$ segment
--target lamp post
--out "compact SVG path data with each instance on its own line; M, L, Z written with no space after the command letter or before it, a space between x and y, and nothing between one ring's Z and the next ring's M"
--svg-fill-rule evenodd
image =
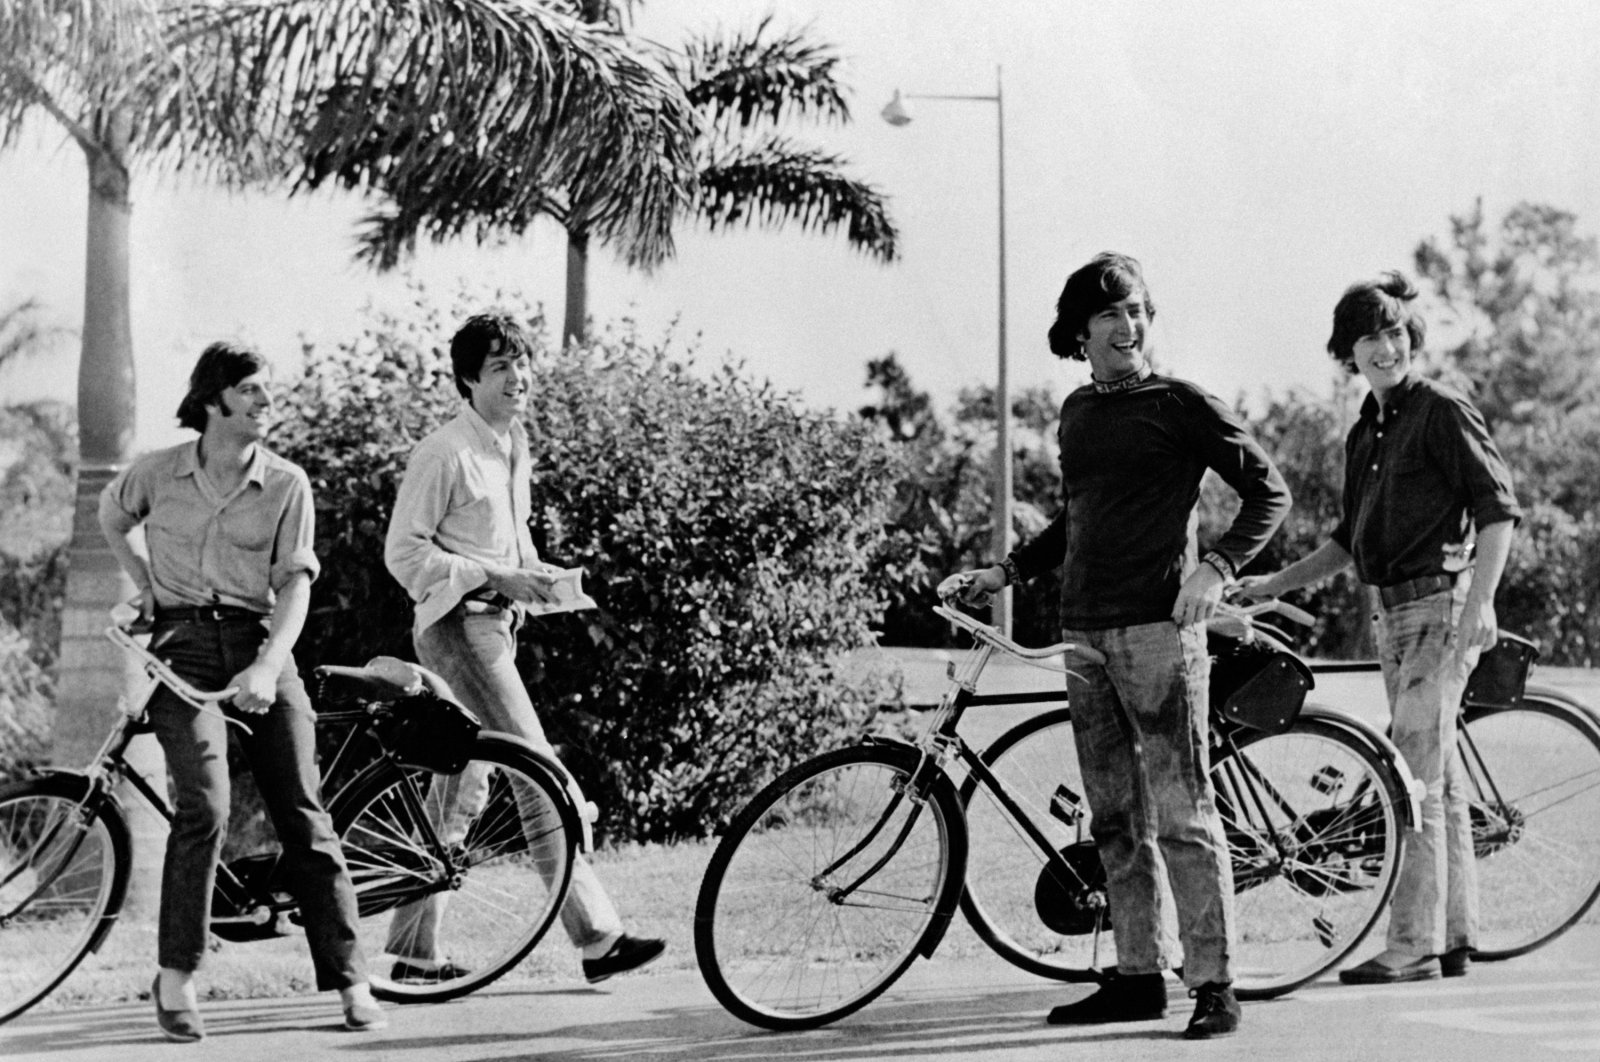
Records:
M913 118L901 101L910 99L990 102L996 106L998 201L998 287L997 344L998 360L995 398L997 433L994 477L992 554L996 564L1009 553L1013 486L1011 451L1011 414L1008 387L1004 119L1001 68L997 65L995 93L991 95L902 94L898 89L880 113L885 121L896 127L907 125ZM995 626L1009 636L1012 628L1012 597L1010 588L1006 588L994 597L992 617Z

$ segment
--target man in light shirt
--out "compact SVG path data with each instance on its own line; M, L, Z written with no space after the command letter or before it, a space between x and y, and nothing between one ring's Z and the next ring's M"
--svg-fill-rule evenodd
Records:
M550 745L515 665L516 637L525 606L550 599L551 578L543 573L530 534L530 452L522 417L529 392L531 343L523 328L505 314L482 314L468 319L450 341L455 386L467 404L455 418L423 439L413 451L396 500L386 537L385 564L415 602L413 639L420 664L440 675L487 727L511 733L550 753ZM590 865L580 856L574 863L569 894L560 915L571 942L582 950L584 975L591 984L645 965L665 951L663 940L630 936ZM438 898L397 913L387 950L397 958L391 976L398 980L452 979L463 972L438 952L432 929L441 915Z

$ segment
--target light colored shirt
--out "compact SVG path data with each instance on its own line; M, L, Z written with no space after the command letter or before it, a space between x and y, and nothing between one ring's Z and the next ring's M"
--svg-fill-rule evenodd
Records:
M502 451L492 428L469 405L455 418L423 439L412 453L397 496L386 536L385 565L416 603L414 630L425 630L458 605L466 594L487 584L486 566L524 568L539 562L528 527L531 510L529 478L530 458L526 435L520 423L510 425L510 455Z
M301 468L258 445L241 483L230 494L222 495L200 467L198 440L140 456L112 480L101 494L102 519L125 534L143 523L151 578L158 609L221 604L245 608L267 615L273 612L277 593L296 572L306 571L314 581L321 568L314 552L314 507L309 480Z

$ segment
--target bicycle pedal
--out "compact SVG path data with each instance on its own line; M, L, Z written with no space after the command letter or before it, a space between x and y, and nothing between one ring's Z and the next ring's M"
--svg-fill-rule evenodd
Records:
M1313 918L1312 925L1319 941L1323 947L1332 947L1336 935L1334 926L1326 916L1318 915Z
M1058 786L1051 796L1049 808L1051 815L1067 825L1077 826L1082 817L1083 798L1064 784Z

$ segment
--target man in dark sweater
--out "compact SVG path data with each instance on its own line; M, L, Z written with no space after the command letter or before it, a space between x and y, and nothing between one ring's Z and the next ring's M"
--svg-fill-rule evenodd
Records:
M1163 863L1175 902L1184 977L1198 1003L1184 1035L1194 1039L1228 1035L1239 1025L1239 1007L1231 987L1233 876L1208 772L1208 658L1204 626L1236 572L1264 546L1290 508L1288 489L1269 459L1227 407L1197 385L1153 373L1144 350L1154 308L1137 261L1107 252L1072 274L1063 289L1049 336L1052 351L1062 358L1089 361L1094 381L1066 397L1059 428L1063 491L1063 510L1046 529L996 566L956 576L945 584L981 596L1060 567L1064 640L1095 647L1108 658L1103 666L1074 661L1068 689L1094 836L1105 868L1115 929L1118 974L1085 1000L1055 1008L1048 1018L1055 1025L1160 1019L1166 1012L1161 875ZM1198 563L1193 518L1202 478L1209 467L1240 495L1242 505L1230 528Z

